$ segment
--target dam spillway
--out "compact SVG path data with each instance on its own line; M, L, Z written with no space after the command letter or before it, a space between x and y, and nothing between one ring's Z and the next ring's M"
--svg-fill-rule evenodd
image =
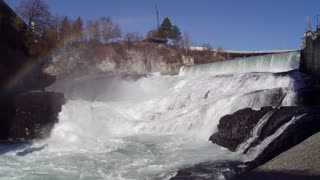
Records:
M208 73L217 75L220 74L237 73L260 72L283 72L292 70L299 69L300 59L300 51L293 51L289 52L274 54L244 58L239 58L231 60L221 61L191 66L183 66L180 70L179 75L196 75Z

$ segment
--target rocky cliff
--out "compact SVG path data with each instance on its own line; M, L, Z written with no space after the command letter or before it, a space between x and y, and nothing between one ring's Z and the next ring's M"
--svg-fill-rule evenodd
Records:
M74 76L77 77L90 74L104 74L108 73L117 74L144 74L158 72L162 74L174 74L178 73L180 67L185 64L193 64L193 59L189 57L182 55L181 52L171 47L166 45L147 42L136 42L129 47L125 44L120 42L102 45L95 45L88 43L72 43L61 49L56 51L53 55L53 60L51 64L46 66L44 70L46 73L60 77Z

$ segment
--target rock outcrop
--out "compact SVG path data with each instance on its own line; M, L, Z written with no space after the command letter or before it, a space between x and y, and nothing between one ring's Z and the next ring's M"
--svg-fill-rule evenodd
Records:
M320 133L317 133L309 138L298 145L282 153L281 154L265 164L257 168L250 172L244 174L234 179L238 180L275 180L279 179L302 180L316 180L320 179L320 157L319 153L320 145Z
M31 92L27 93L19 94L15 99L15 107L16 111L14 119L13 119L10 131L10 139L22 139L29 140L34 139L45 138L49 136L51 130L56 122L58 122L58 114L61 110L62 105L65 104L65 100L63 94L59 93L47 92Z
M212 135L209 139L211 141L219 145L227 148L231 151L236 151L236 148L243 142L249 139L251 134L251 132L261 118L267 113L273 110L273 108L271 107L265 107L258 111L253 110L250 108L243 109L238 111L233 114L229 115L227 115L221 118L218 125L218 132Z
M303 141L314 134L320 131L320 107L314 106L307 107L305 106L288 106L278 108L268 107L264 107L259 110L255 110L248 108L240 110L234 113L221 118L218 127L218 132L212 135L209 140L232 151L235 151L246 154L246 158L244 162L231 162L227 161L223 162L209 162L200 164L187 168L182 169L178 171L176 176L171 179L218 179L219 177L223 177L227 179L237 179L239 175L247 172L265 163L278 155ZM260 123L264 120L264 123Z
M0 126L0 140L4 140L20 138L30 139L44 137L42 131L45 127L50 127L52 123L56 122L58 112L59 112L64 100L63 94L44 92L33 93L30 91L41 91L54 82L55 82L56 77L42 73L42 67L46 62L48 57L41 57L30 54L30 49L26 42L27 37L26 32L27 26L4 1L0 1L0 55L1 59L0 68L0 117L1 121ZM39 133L35 131L40 130Z
M238 161L223 161L219 162L213 162L215 163L210 162L202 163L188 168L182 169L177 172L176 176L172 177L171 180L205 180L222 179L222 177L225 179L229 179L233 177L238 174L242 173L243 169L243 167L242 169L243 163Z
M282 107L278 109L274 109L269 107L263 108L258 111L247 109L241 110L231 115L224 116L220 121L218 127L219 131L210 137L210 141L227 148L232 151L238 150L240 144L249 140L252 136L254 129L262 118L269 112L269 116L266 122L261 126L256 138L251 140L246 148L241 150L244 153L254 157L248 163L251 167L255 167L264 163L284 151L299 143L320 130L320 107L300 107Z
M186 63L190 63L190 58L182 55L179 51L169 46L165 45L147 42L136 42L129 47L126 45L119 42L111 44L101 45L94 45L84 42L82 43L74 43L67 46L62 49L56 51L53 56L53 60L51 64L47 65L44 69L46 73L57 76L59 79L67 77L77 77L85 75L103 74L110 73L119 75L120 74L144 74L158 72L162 74L177 74L180 67Z

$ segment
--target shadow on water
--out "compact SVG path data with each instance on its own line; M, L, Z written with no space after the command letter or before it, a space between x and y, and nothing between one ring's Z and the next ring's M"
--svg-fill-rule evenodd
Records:
M19 156L24 156L37 151L40 151L46 147L46 145L43 145L39 147L32 147L32 141L18 141L20 142L12 141L3 141L1 142L0 143L0 155L11 152L16 152L16 155Z
M260 171L256 170L258 171L253 171L248 174L243 175L243 176L232 179L233 180L318 180L320 179L320 175L311 175L313 174L307 171Z
M16 153L17 156L24 156L37 151L40 151L46 147L46 145L43 145L39 147L29 147L21 151Z
M296 102L298 105L311 106L316 106L320 105L320 81L309 75L303 73L298 70L295 70L287 72L277 73L277 75L282 75L286 76L287 75L293 79L293 90L297 92L296 96L297 96Z

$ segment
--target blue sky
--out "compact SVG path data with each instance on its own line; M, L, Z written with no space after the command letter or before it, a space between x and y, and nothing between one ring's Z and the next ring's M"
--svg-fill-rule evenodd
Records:
M245 50L296 49L300 47L300 40L306 28L306 17L311 16L313 27L315 27L317 14L320 14L320 0L215 0L158 0L45 0L49 6L52 14L61 16L66 15L74 18L80 15L84 20L92 19L96 19L102 16L109 16L119 23L124 32L139 32L143 34L156 27L156 21L155 4L157 4L160 15L160 19L167 17L171 18L172 23L180 27L181 31L189 33L194 44L199 45L205 43L209 43L214 47L222 46L224 49ZM11 7L15 7L22 0L5 0Z

